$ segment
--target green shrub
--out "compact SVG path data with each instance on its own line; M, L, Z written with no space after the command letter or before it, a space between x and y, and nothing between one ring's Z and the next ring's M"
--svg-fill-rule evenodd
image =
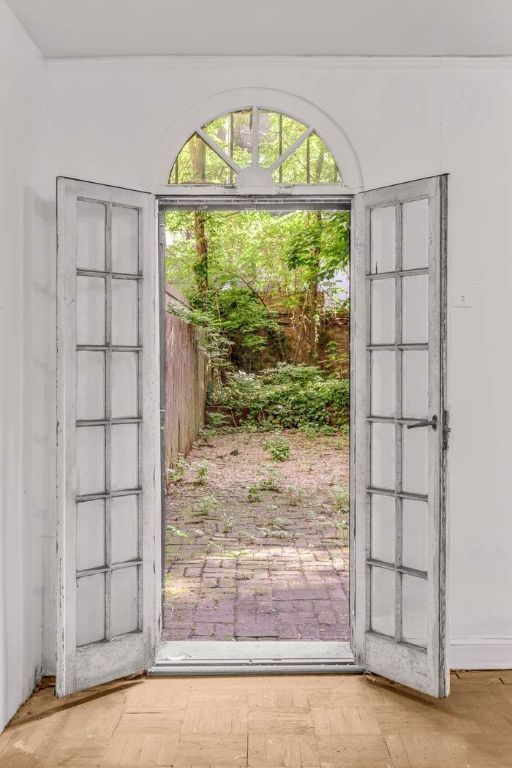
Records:
M274 461L284 461L289 458L290 447L288 442L284 437L276 436L265 440L262 447L269 453Z
M212 390L209 394L210 403L217 406L223 406L231 413L236 423L255 424L265 429L278 428L314 428L319 431L330 427L338 429L347 424L349 405L349 380L340 379L326 373L316 366L296 365L281 363L274 368L268 369L257 375L239 371L227 376L225 384Z
M213 431L220 429L227 426L228 419L227 415L223 413L213 412L208 412L207 417L207 424L209 428Z

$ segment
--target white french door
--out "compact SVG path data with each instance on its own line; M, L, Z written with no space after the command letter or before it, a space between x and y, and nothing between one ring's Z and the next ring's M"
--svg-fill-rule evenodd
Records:
M58 220L58 344L57 355L58 379L57 397L58 419L58 560L59 576L57 653L57 691L59 696L148 668L154 660L160 604L160 514L158 281L157 276L155 198L150 194L64 178L57 179Z
M352 482L353 547L350 557L354 559L353 642L356 661L369 670L434 696L448 695L448 665L446 660L444 458L447 429L444 400L445 208L446 177L435 177L361 193L355 197L352 222L353 245L352 262L352 315L354 327L352 358L353 433Z

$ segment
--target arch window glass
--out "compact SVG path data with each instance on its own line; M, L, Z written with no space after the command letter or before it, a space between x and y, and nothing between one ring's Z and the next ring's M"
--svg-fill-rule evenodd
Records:
M312 127L282 113L258 107L253 107L228 113L214 119L202 126L190 137L181 150L170 172L168 184L205 184L247 186L342 184L341 175L333 155Z

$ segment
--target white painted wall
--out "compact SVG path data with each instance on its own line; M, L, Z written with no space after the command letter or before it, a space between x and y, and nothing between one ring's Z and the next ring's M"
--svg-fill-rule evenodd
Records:
M512 356L509 352L512 323L512 67L511 61L325 60L128 59L51 62L48 69L48 121L42 169L49 205L53 200L54 177L58 174L141 188L153 188L165 183L174 155L197 123L222 109L260 98L319 121L326 139L341 158L345 151L337 124L346 132L359 158L366 189L443 172L449 172L449 396L452 424L449 507L450 531L450 634L455 644L453 661L467 665L512 665L512 517L509 500L509 478L512 461L512 411L508 406L512 382ZM470 308L456 307L459 292L468 292ZM49 264L55 256L51 248L46 257ZM354 167L349 182L357 184Z
M1 263L0 296L1 371L0 378L0 730L31 691L41 669L42 615L42 545L49 494L47 474L53 463L47 444L48 430L54 433L53 411L46 398L53 376L48 349L52 342L53 327L48 324L48 292L52 290L50 248L41 249L42 226L45 210L35 191L33 166L42 122L43 63L37 50L5 4L0 0L0 257Z
M450 453L450 627L456 666L512 666L512 516L509 510L509 468L512 463L512 412L508 406L512 377L510 348L512 268L512 63L508 61L406 61L294 59L146 59L49 62L46 67L44 124L39 119L40 74L34 49L9 31L9 74L15 93L5 126L7 171L2 174L2 212L7 214L6 245L3 249L7 354L1 360L9 373L2 435L4 458L1 597L9 610L0 612L0 663L9 676L9 698L1 702L4 720L29 689L40 659L41 573L45 568L44 601L43 672L55 670L55 638L54 371L55 176L63 175L145 189L163 185L176 152L197 123L217 112L256 98L315 119L339 160L350 156L341 130L350 138L359 160L366 189L443 172L449 172L449 398L453 429ZM38 129L44 130L35 168L29 162ZM351 162L348 183L358 184L357 163ZM456 308L461 291L469 297L469 308ZM5 26L5 9L0 4L0 18Z

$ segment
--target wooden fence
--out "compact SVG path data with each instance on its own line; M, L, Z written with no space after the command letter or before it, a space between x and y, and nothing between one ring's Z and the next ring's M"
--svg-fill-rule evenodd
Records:
M186 455L190 449L204 421L207 379L207 369L205 356L199 347L199 330L189 323L174 314L167 312L165 334L166 371L165 382L166 413L165 426L166 466L172 466L179 454ZM166 286L166 307L187 308L186 299L173 288Z

